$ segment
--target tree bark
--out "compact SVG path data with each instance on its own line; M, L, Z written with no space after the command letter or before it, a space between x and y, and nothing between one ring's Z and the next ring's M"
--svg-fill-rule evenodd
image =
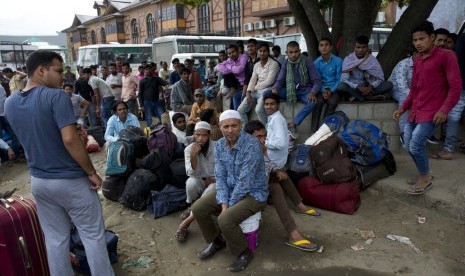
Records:
M303 6L306 14L309 20L311 25L318 40L324 37L331 37L331 35L329 31L328 26L319 8L318 4L316 0L300 0L301 5ZM320 54L316 52L317 56Z
M297 23L300 27L305 38L308 52L310 57L314 59L316 57L315 53L317 53L318 49L317 47L318 41L314 31L302 5L298 0L288 0L288 4L295 18Z
M343 43L342 48L340 52L340 56L344 57L353 51L355 43L355 39L357 36L364 35L370 37L376 16L381 4L381 0L346 0L345 2L343 30Z
M410 4L402 15L389 36L386 42L380 51L377 57L382 67L386 79L389 77L393 69L398 62L405 57L408 48L412 43L412 38L411 33L414 27L419 23L427 19L435 6L438 2L438 0L412 0Z
M333 50L332 50L335 55L339 54L340 48L337 47L338 45L339 40L342 36L343 27L344 21L343 19L345 3L344 0L333 0L333 7L331 23L333 44Z

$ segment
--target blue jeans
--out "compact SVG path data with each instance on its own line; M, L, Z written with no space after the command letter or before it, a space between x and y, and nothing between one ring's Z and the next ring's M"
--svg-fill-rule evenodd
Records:
M408 119L410 112L411 111L407 110L400 116L399 121L399 128L401 133L404 133L405 126L408 122ZM398 103L399 107L403 106L402 105L405 101L408 95L409 94L393 93L393 97Z
M135 99L131 99L126 102L128 106L129 112L137 116L136 112L137 110L137 104Z
M92 97L92 101L90 103L89 101L88 114L88 118L90 127L98 126L97 125L98 123L96 113L96 101L95 97L96 96Z
M160 103L156 101L144 101L145 116L148 128L149 127L150 127L152 123L152 115L155 115L159 120L161 123L161 116L163 112L162 107Z
M5 116L0 116L0 140L2 137L2 131L5 130L10 135L11 139L11 147L17 157L19 157L20 151L20 146L21 148L19 141L16 136L11 126L8 122ZM8 159L9 158L5 159L8 160Z
M115 98L113 97L106 97L101 100L101 120L102 118L104 128L106 129L107 125L107 123L112 114L111 113L111 109L114 104L115 100Z
M232 101L233 109L237 111L242 101L242 89L238 89L235 94L231 97L232 99Z
M242 119L242 124L245 126L248 122L248 114L253 107L255 106L255 111L258 116L258 118L265 126L267 122L267 115L264 109L264 105L263 94L268 93L272 90L268 90L262 91L264 90L260 91L256 91L251 95L252 99L250 105L247 101L246 97L245 97L237 110L240 114Z
M465 90L462 90L459 101L449 113L448 115L446 127L446 136L445 141L443 146L443 150L449 152L454 152L456 143L458 138L457 139L459 128L459 122L461 118L463 111L465 107Z
M404 129L404 147L409 153L412 157L417 168L418 173L421 175L425 175L429 173L429 162L427 153L426 148L427 140L432 134L434 130L435 126L432 122L419 123L411 122L407 122Z
M315 102L307 102L307 99L310 93L304 89L296 89L296 95L297 101L299 101L305 104L305 105L297 114L294 119L295 126L299 126L306 117L311 114L313 109L315 108L317 103ZM286 101L287 97L287 91L285 87L282 87L278 92L279 97L281 101ZM272 93L270 92L269 92L265 94Z

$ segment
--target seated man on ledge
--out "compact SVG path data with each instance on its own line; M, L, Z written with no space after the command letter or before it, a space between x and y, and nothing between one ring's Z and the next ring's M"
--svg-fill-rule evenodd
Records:
M369 41L368 37L362 35L356 38L355 50L343 60L342 69L341 81L337 89L340 93L351 101L378 100L384 100L389 97L388 93L392 90L392 83L388 81L384 81L384 74L378 61L374 56L369 53L368 45Z
M268 187L265 169L265 164L260 145L257 139L242 131L241 117L237 111L227 110L220 115L220 126L224 136L217 143L215 147L215 176L217 188L216 192L212 191L198 199L193 206L192 212L199 225L205 240L209 244L199 255L200 260L204 260L210 257L217 251L228 246L232 254L238 256L228 269L232 272L242 271L248 264L252 258L252 252L249 248L248 243L239 224L251 216L263 210L266 205L268 194Z

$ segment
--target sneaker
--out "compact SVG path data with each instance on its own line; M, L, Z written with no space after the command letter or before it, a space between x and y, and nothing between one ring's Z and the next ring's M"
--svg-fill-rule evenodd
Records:
M440 144L440 140L438 139L434 136L434 135L430 137L427 141L428 143L436 145Z
M298 135L297 131L295 127L290 127L288 128L289 134L293 139L298 139L299 137L299 133Z

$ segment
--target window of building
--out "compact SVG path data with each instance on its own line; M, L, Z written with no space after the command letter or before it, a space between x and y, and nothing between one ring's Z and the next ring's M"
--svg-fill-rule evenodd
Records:
M166 21L180 18L184 18L184 6L182 5L174 5L172 6L164 7L160 10L158 10L158 17L159 21Z
M227 32L230 32L230 34L236 36L240 36L241 34L241 5L240 7L241 2L239 1L230 0L226 0L226 28Z
M91 39L91 44L95 44L97 43L96 41L96 37L95 32L96 31L92 30L90 35Z
M199 33L205 33L210 32L210 13L209 4L205 4L198 7L198 29Z
M153 38L155 34L156 30L155 26L155 22L154 18L152 14L149 14L147 17L147 33L148 37L149 37Z
M101 43L104 44L108 43L107 42L106 37L106 33L105 28L101 27L100 30Z
M139 28L138 21L135 19L134 18L131 22L132 36L132 41L134 44L138 44L139 42Z

